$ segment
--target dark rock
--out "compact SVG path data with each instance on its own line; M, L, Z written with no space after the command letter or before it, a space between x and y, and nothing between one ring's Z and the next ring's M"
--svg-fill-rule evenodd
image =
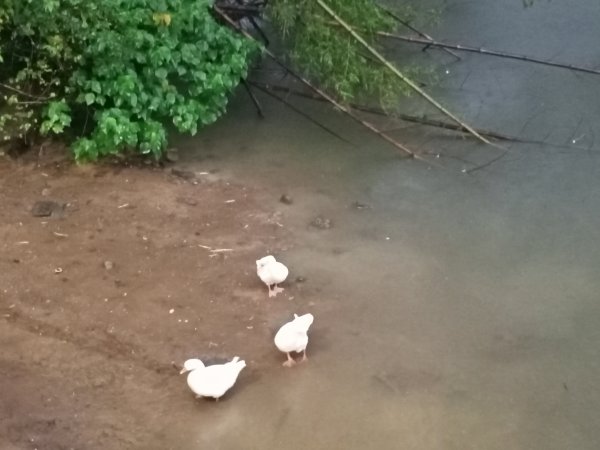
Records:
M48 200L44 200L42 201L37 201L33 206L31 210L31 214L35 217L60 217L64 214L65 204L54 201Z
M197 178L194 172L190 171L173 168L171 170L171 174L175 176L183 179L187 181L193 181Z
M284 194L280 197L279 201L284 204L289 205L290 205L294 202L293 201L292 197L286 194Z
M178 149L174 148L169 148L165 153L165 159L170 162L175 162L179 161L179 156Z
M190 206L196 206L198 203L195 199L187 197L177 197L176 200L179 204L180 203Z
M330 229L333 225L330 219L320 216L318 216L310 222L310 226L322 230Z

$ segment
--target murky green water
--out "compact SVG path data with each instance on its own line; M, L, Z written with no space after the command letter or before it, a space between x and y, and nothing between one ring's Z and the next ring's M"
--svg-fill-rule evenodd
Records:
M432 92L473 125L563 146L510 144L508 153L492 165L467 175L460 171L497 157L501 151L430 129L406 125L394 135L415 149L439 155L440 168L398 158L393 148L363 132L339 114L314 103L297 103L357 145L346 145L285 108L262 97L267 119L258 119L244 94L232 103L230 115L196 139L181 143L185 164L202 169L218 169L243 182L266 187L265 202L282 211L299 244L282 256L294 273L306 276L316 303L311 309L300 297L289 307L315 313L314 335L309 345L310 363L299 370L266 375L235 392L235 397L216 408L203 404L196 417L179 418L181 440L172 448L251 449L281 448L292 449L600 449L600 275L600 144L600 77L477 55L464 55L460 63L438 50L417 57L437 63L443 82ZM436 37L594 67L600 66L600 5L596 0L544 1L525 11L519 0L447 1L443 25L428 31ZM317 231L306 226L318 214L332 219L333 229ZM277 202L282 193L291 194L295 203L288 207ZM413 99L406 111L422 113L424 106ZM370 207L358 210L351 205L355 200Z

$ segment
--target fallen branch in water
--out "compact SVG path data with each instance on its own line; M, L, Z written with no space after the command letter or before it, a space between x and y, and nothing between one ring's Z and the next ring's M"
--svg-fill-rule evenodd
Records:
M373 55L384 65L388 68L399 78L405 83L439 110L475 137L484 143L493 145L489 140L482 136L474 129L469 125L457 117L443 106L436 100L419 87L415 82L408 78L376 50L372 47L350 26L342 19L326 4L321 0L316 0L317 4L323 9L338 23L345 29Z
M245 79L241 79L241 83L244 87L252 101L257 111L257 113L260 118L264 118L265 117L261 106L258 100L254 94L251 90L248 84Z
M378 5L379 8L399 23L417 34L423 38L428 39L430 42L435 40L429 35L423 32L401 18L396 14L392 11L382 5ZM458 60L462 60L462 58L454 52L447 48L441 47L441 49L452 56ZM427 46L423 49L423 50L427 50Z
M325 131L330 134L342 141L348 144L353 145L352 143L335 132L319 122L314 119L309 115L299 109L284 98L275 94L268 87L255 82L249 81L249 85L250 84L265 94L277 100L282 103L289 108L309 121ZM319 100L322 99L318 96Z
M376 34L382 37L403 41L411 43L456 50L481 54L511 59L560 68L587 73L600 74L600 70L568 64L549 61L523 55L516 54L488 49L481 47L466 46L458 44L453 44L436 41L430 38L420 38L408 36L398 35L386 32L377 32Z
M486 168L490 166L506 156L507 152L509 151L504 151L504 152L492 159L482 164L476 166L469 169L463 169L463 173L470 174L479 170L485 169Z
M317 94L326 101L383 139L411 157L427 162L427 161L411 150L385 133L379 130L373 125L363 120L355 114L348 108L338 102L332 97L314 85L305 78L298 74L281 61L269 50L265 48L262 50L276 63L284 69L291 75ZM243 29L217 6L213 6L213 10L235 29L249 39L255 39Z
M468 131L456 124L429 118L422 116L415 116L402 113L389 114L380 108L350 103L348 106L355 110L390 118L395 118L407 122L464 133ZM550 143L539 140L526 139L501 133L491 130L476 128L477 132L482 135L492 139L496 139L504 141L531 144L551 146L553 147L586 150L585 148L576 146L555 144ZM292 95L318 101L325 101L318 96L299 90L291 88L285 86L262 83L255 81L249 81L254 87L262 87L274 91L284 92ZM389 129L385 131L395 131Z
M414 116L401 113L389 114L379 108L350 103L348 106L356 110L376 115L388 117L397 118L401 120L444 129L468 133L468 131L459 125L425 117L419 116ZM253 86L266 88L271 90L285 92L297 96L318 101L324 101L318 96L314 95L298 90L283 86L260 83L256 81L249 81ZM497 132L476 128L478 133L489 138L493 138L501 140L519 142L527 142L531 143L533 141L526 141L516 137L505 135Z

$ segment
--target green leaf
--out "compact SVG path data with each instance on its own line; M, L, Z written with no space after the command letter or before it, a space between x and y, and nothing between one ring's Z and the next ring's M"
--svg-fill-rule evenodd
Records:
M86 104L89 105L93 104L95 99L95 95L92 93L86 93L84 97L85 101Z
M101 88L101 83L96 80L92 80L91 85L91 90L97 94L101 93L102 89Z
M161 67L157 69L156 68L155 74L158 78L163 79L164 79L167 77L168 73L166 69Z

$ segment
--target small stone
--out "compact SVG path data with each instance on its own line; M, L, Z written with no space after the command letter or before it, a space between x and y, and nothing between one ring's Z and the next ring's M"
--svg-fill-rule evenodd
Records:
M173 168L172 170L171 168L171 174L175 176L183 179L187 181L191 181L195 180L196 176L194 172L190 171Z
M31 214L35 217L60 217L64 212L65 204L54 201L46 200L35 202L31 210Z
M176 148L169 148L165 153L165 159L170 162L176 162L179 160L179 156L178 149Z
M289 205L290 205L294 202L293 201L292 197L287 194L283 194L280 198L279 201L284 204Z
M106 260L108 261L104 261L103 265L106 270L109 271L113 269L114 267L114 263L112 261Z
M190 206L195 206L199 203L194 199L189 197L177 197L176 200L179 203L184 204Z
M302 276L298 276L298 278L297 276L295 280L296 282L297 283L302 283L306 282L306 278Z
M318 216L310 222L310 226L322 230L330 229L332 227L332 223L330 219L320 216Z
M41 195L44 196L49 196L51 192L52 191L48 188L44 188L43 190L42 188Z

